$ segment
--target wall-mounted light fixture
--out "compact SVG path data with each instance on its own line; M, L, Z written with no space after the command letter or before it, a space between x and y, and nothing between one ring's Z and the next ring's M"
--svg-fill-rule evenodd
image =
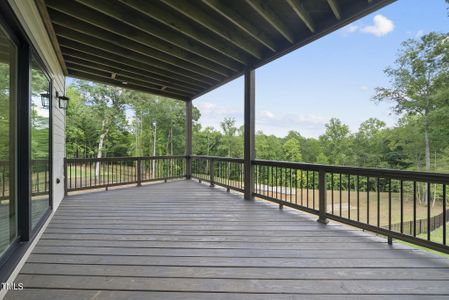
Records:
M64 95L59 95L57 91L56 95L58 99L59 103L59 108L66 110L68 107L68 103L70 99L70 98Z
M43 108L48 109L50 105L50 94L48 93L43 93L39 95L41 96L41 104Z

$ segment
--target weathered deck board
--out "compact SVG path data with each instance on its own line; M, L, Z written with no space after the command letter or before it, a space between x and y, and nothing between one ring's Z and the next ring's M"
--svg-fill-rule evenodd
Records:
M289 209L279 210L269 203L245 201L240 196L191 181L179 181L165 184L156 184L143 187L75 195L66 198L15 281L24 283L25 291L8 292L7 299L248 299L416 299L446 299L449 295L449 259L434 255L400 244L388 245L384 239L337 223L323 225L316 222L316 217Z

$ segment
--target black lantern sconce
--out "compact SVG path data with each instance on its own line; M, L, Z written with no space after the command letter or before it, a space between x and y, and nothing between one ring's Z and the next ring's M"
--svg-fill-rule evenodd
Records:
M56 95L58 99L59 103L59 108L62 109L66 110L68 107L68 103L70 99L70 98L64 95L59 95L57 92L57 95Z
M50 94L48 93L42 93L44 94L40 94L41 98L41 104L43 108L48 109L50 105Z

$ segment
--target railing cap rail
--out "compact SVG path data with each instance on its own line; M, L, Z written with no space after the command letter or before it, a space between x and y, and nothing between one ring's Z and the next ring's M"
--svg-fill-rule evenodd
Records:
M290 168L295 169L301 169L311 171L324 171L328 173L338 173L363 176L383 177L390 179L404 180L419 181L437 183L449 183L449 174L441 173L426 172L402 170L398 170L383 168L373 168L349 166L335 166L320 164L303 163L283 161L259 160L254 160L252 164L258 165L273 166Z

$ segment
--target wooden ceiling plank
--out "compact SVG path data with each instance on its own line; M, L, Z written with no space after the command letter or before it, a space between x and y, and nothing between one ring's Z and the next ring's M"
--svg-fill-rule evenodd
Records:
M212 68L206 68L197 65L185 60L179 59L178 57L170 55L157 49L148 46L123 36L103 29L70 16L63 14L58 11L50 9L52 20L54 24L69 28L74 30L97 38L117 45L124 45L128 48L143 55L149 56L153 58L198 74L204 74L217 75L226 77L232 75L232 71L218 65Z
M264 55L263 51L259 48L259 41L253 39L241 34L241 30L235 32L234 27L230 28L224 24L214 16L207 12L199 8L200 2L172 0L160 0L166 5L180 13L209 30L240 49L245 51L249 54L258 59L262 59ZM128 0L119 0L122 1L130 1Z
M141 76L162 84L168 85L172 85L177 87L193 91L197 91L205 89L204 87L183 82L177 80L173 78L166 77L159 74L152 73L151 71L141 65L138 67L130 66L114 60L110 60L102 57L93 55L73 49L61 46L63 53L64 58L76 59L80 59L84 61L87 61L92 64L98 64L102 65L106 67L111 67L126 71L127 72L135 74L135 76Z
M265 5L267 4L263 1L257 0L244 0L263 18L275 29L289 42L292 44L295 42L294 36L290 29L286 26L280 17L274 12Z
M149 66L138 61L134 60L102 50L102 49L87 45L83 44L64 38L59 39L61 45L70 48L90 54L91 54L105 58L109 60L117 61L127 65L139 68L143 67L150 70L154 73L170 78L175 78L180 81L205 87L211 86L209 83L196 80L192 79L192 78L179 75L175 75L172 73Z
M98 69L79 65L71 63L67 63L68 69L71 71L77 71L84 72L101 76L105 78L112 79L116 80L120 82L126 82L127 85L131 84L137 86L142 86L142 87L156 91L162 91L176 95L183 98L186 97L192 97L192 93L185 93L177 91L172 90L164 86L152 85L134 78L130 78L121 74L113 74L116 76L112 77L110 72L106 72Z
M159 6L157 2L153 1L139 0L119 0L125 5L144 15L153 19L162 24L171 28L175 32L173 33L166 32L166 38L172 39L176 39L178 35L184 35L204 45L209 48L218 52L245 65L251 62L251 58L245 53L239 49L230 45L225 41L212 35L210 33L195 26L190 22L175 16L169 11ZM83 2L87 0L79 0Z
M96 69L101 71L108 72L112 75L113 74L121 75L127 78L129 82L133 82L134 80L149 84L149 85L169 88L175 91L181 92L185 94L195 94L198 90L190 90L185 88L181 88L171 84L159 80L155 80L147 77L143 75L138 76L134 73L126 71L126 70L105 65L77 58L64 55L65 60L68 66L74 65Z
M161 86L142 81L134 77L129 77L125 75L116 73L114 77L112 77L110 72L109 72L88 66L85 66L70 62L67 62L67 66L72 72L73 70L95 74L100 76L104 76L106 78L114 79L123 82L127 82L127 84L133 84L137 86L140 86L155 90L155 91L159 90L183 97L190 97L194 94L191 93L181 92L175 90L171 90L171 89L165 86Z
M202 0L202 2L221 15L241 30L265 46L273 52L275 52L278 47L272 38L265 33L265 31L259 29L248 21L247 19L235 10L231 8L227 5L221 1L217 0Z
M315 25L310 15L306 9L305 9L303 4L301 1L303 0L287 0L287 2L301 20L309 29L312 33L316 31Z
M173 29L166 28L163 26L158 25L156 21L153 22L139 12L131 9L126 9L122 6L117 7L117 3L111 1L95 0L77 0L77 2L81 3L101 13L113 18L119 22L115 26L123 26L120 24L127 24L141 31L145 32L186 50L203 57L213 62L223 64L226 66L239 66L236 70L240 70L245 64L237 59L229 57L220 51L216 50L182 34L174 34Z
M212 84L220 81L225 77L216 75L213 77L199 72L197 73L180 68L141 54L133 51L131 49L115 45L115 44L84 34L74 30L56 25L57 35L66 38L76 41L80 43L97 47L109 52L119 55L127 56L129 58L161 69L170 72L192 78L197 80L210 82Z
M98 11L73 1L46 0L47 6L64 14L69 15L77 19L130 39L161 51L168 54L211 70L218 66L223 67L234 72L240 71L242 67L241 64L212 51L205 54L210 54L210 57L201 56L200 51L206 47L201 45L190 45L191 43L185 44L184 47L177 46L189 40L180 38L176 41L167 41L159 38L155 34L160 33L157 29L147 28L152 26L148 24L144 27L147 29L136 30L138 23L133 25L123 23Z
M188 97L182 97L178 95L170 93L160 90L155 90L144 87L139 85L131 84L123 84L121 81L91 73L74 70L68 69L69 73L69 76L80 79L85 80L116 86L127 89L135 90L151 94L158 95L166 97L177 100L185 100L190 98Z
M337 0L327 0L327 1L335 16L339 21L341 18L341 12L338 2L337 4Z

